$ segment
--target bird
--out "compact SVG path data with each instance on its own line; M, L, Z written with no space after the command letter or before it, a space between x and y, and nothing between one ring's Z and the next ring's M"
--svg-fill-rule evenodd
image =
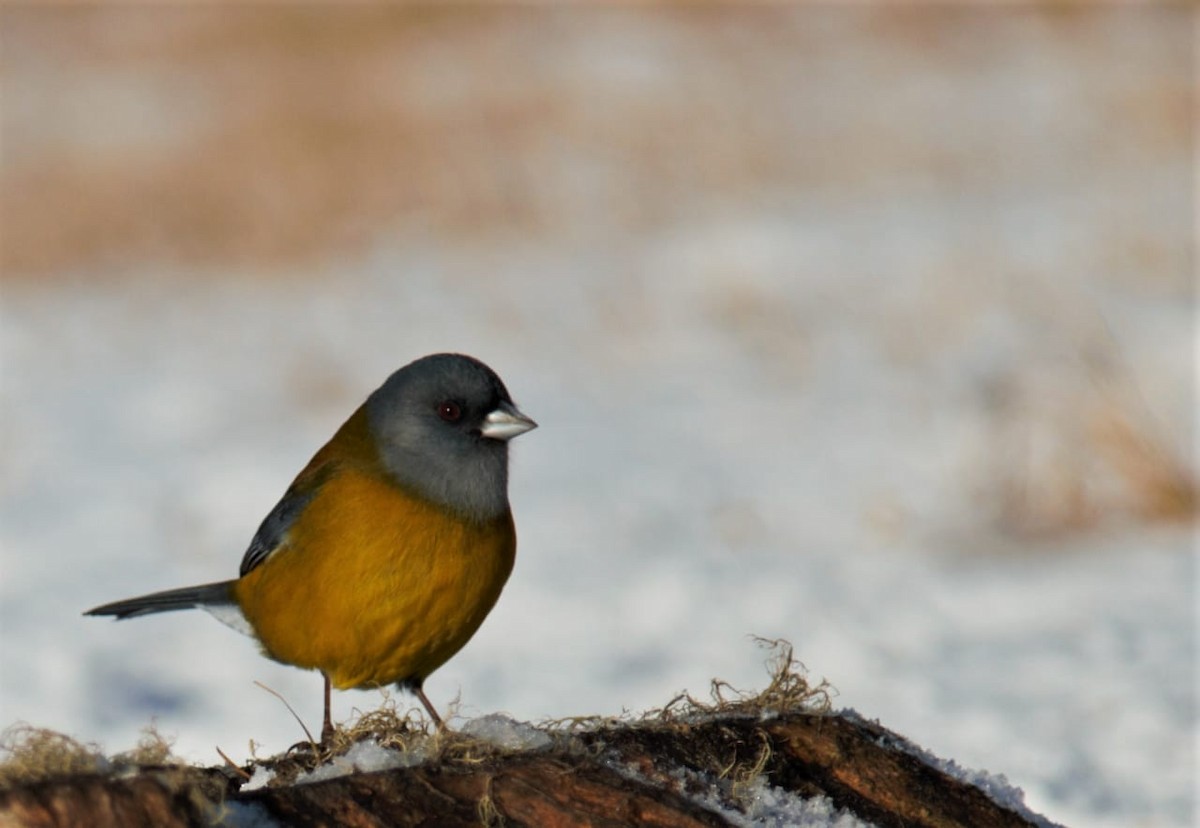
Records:
M419 358L391 374L312 457L261 523L244 554L237 579L168 590L104 604L83 614L123 619L192 608L204 608L224 622L256 638L264 654L275 661L320 672L324 678L323 744L334 735L330 711L331 687L369 689L395 685L414 694L439 730L446 726L422 688L425 680L467 643L493 608L515 564L516 531L508 496L508 441L538 426L516 406L499 376L480 360L462 354L440 353Z

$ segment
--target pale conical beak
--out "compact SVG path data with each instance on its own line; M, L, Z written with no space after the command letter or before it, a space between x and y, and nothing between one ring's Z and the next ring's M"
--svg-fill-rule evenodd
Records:
M480 433L485 437L505 441L531 430L537 427L537 423L523 414L513 405L509 403L502 403L497 408L489 413L484 419Z

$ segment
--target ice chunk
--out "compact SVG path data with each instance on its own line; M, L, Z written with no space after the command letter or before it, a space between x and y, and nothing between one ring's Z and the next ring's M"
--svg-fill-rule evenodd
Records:
M327 763L297 778L296 784L305 784L322 781L360 772L373 772L413 766L425 760L425 752L421 749L402 751L382 747L373 740L365 740L354 745L344 754L333 758Z
M469 721L460 729L464 733L507 750L536 750L546 747L552 743L552 738L545 732L526 722L520 722L498 713L493 713Z

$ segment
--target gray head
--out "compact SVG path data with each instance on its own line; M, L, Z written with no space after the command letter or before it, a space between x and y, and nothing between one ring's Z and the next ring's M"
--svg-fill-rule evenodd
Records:
M517 409L500 378L481 361L459 354L436 354L416 360L395 372L366 401L369 423L379 447L383 463L396 480L424 498L447 507L466 518L481 521L498 516L507 510L507 440L537 426Z

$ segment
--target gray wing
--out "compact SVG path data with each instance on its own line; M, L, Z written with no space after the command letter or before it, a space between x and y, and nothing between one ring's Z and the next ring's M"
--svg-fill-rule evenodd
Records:
M240 565L239 576L244 576L265 561L280 547L292 525L314 495L316 491L297 492L293 486L266 516L252 539Z

